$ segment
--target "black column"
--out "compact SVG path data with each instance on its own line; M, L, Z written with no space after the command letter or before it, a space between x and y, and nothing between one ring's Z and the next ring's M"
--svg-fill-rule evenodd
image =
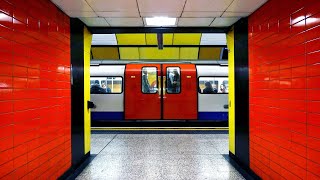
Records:
M234 38L235 74L235 146L236 152L235 156L240 163L248 168L249 166L249 83L248 60L248 18L241 18L234 26Z
M72 166L75 167L79 166L85 158L84 149L84 88L84 25L79 19L75 18L71 18L70 24L71 28L71 65L72 67L71 72L72 76L71 83L71 96L72 104L71 102L72 107L71 118L71 132L72 160Z

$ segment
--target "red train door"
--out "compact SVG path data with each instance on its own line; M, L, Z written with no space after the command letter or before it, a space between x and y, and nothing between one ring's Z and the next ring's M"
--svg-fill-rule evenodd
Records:
M160 72L162 67L158 64L126 64L125 77L125 119L130 120L156 120L161 119L161 90L159 90L159 86L158 77L159 79L161 74Z
M162 64L162 70L163 84L165 88L163 91L163 119L173 120L173 119L177 120L181 119L182 120L197 120L197 85L196 68L194 64Z

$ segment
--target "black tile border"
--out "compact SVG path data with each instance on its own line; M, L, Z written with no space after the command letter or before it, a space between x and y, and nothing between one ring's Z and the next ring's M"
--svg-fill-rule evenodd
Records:
M95 156L90 155L90 152L88 152L81 160L78 164L77 166L72 166L62 175L57 179L59 180L74 180L87 166L94 158Z
M259 176L254 173L248 166L246 166L242 163L239 160L236 156L229 151L229 155L223 155L226 160L241 174L245 179L250 180L262 180Z

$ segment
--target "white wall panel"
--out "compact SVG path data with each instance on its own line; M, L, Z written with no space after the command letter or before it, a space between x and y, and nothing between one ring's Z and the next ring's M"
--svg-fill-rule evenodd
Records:
M124 93L120 94L91 94L91 100L96 106L97 107L90 110L93 112L123 112L124 108L124 100L123 102L124 97Z
M198 111L201 112L228 112L228 109L225 109L224 106L228 104L228 94L200 94L199 92L198 97L198 103L199 107Z
M90 69L90 75L93 76L103 76L101 77L110 76L117 76L124 77L124 72L125 66L123 65L101 65L99 66L91 66Z
M211 76L215 77L218 76L216 77L223 76L228 76L228 66L216 66L202 65L198 65L196 66L197 70L198 77L203 76Z

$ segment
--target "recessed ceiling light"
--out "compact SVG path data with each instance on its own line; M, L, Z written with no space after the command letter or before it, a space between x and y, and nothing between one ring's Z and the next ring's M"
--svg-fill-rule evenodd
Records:
M150 18L146 18L146 24L149 26L174 26L176 23L176 18L162 17L154 17Z

